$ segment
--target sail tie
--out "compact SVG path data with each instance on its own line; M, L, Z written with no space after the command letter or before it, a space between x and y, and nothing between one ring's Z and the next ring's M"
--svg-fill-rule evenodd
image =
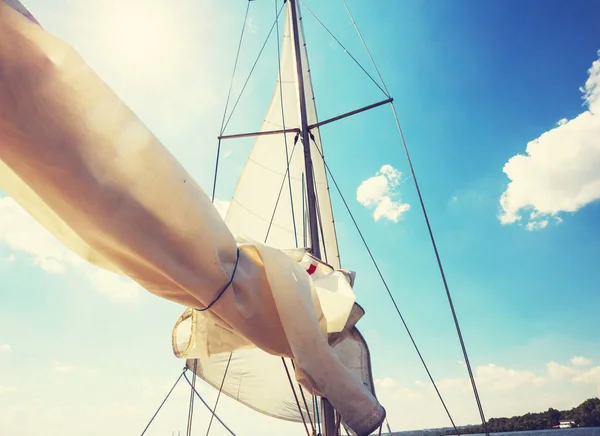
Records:
M231 285L235 277L235 274L237 270L238 262L239 264L240 251L239 246L237 249L237 253L236 260L232 274L228 282L225 286L217 295L209 305L204 308L200 309L194 309L199 312L203 312L209 310L220 298Z

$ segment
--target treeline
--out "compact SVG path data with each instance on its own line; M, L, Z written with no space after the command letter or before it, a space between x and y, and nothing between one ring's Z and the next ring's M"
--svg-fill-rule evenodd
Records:
M536 413L530 413L520 416L516 416L509 418L493 418L488 420L488 427L490 432L506 432L550 429L554 426L558 425L560 420L570 420L574 421L576 426L581 427L600 427L600 398L591 398L571 410L561 411L551 408L544 412ZM460 434L468 434L485 433L484 429L482 425L459 428ZM457 433L452 429L445 432L446 435L453 435Z

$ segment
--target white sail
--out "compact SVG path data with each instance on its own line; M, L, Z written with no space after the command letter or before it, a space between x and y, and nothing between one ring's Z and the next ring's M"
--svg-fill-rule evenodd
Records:
M281 134L258 136L244 168L227 213L225 221L233 234L247 237L274 247L285 249L309 246L311 241L306 220L306 186L304 150L301 138L295 142L298 133L290 132L285 135ZM261 127L260 132L287 129L301 129L298 78L292 28L291 4L287 3L284 31L282 40L280 73L271 102ZM313 128L311 132L315 139L311 141L311 153L313 165L319 222L319 238L323 260L335 268L340 268L338 249L325 166L322 157L322 148L318 128ZM317 121L317 117L307 55L302 33L300 32L298 45L301 49L301 58L308 123L313 126ZM289 176L287 173L289 159Z

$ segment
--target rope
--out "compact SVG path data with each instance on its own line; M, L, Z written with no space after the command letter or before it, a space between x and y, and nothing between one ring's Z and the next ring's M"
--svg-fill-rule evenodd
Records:
M307 435L307 436L311 436L303 413L302 412L300 404L296 393L290 373L286 363L284 357L281 357L282 362L286 372L296 403L306 431Z
M233 352L231 352L224 372L219 390L213 409L216 411L222 391L228 370L232 357ZM209 435L211 427L214 417L212 414L207 428L206 435L207 436Z
M392 302L399 317L426 372L435 390L452 425L458 436L461 436L440 392L426 363L399 308L395 299L366 241L343 194L328 165L321 154L326 169L330 176L342 200L367 251L387 292L389 297Z
M235 436L235 434L219 417L215 412L206 402L200 395L190 381L185 373L183 375L186 380L190 386L191 386L193 391L200 400L204 405L212 414L223 426L231 435Z
M282 125L283 130L286 131L284 104L282 86L281 67L280 44L278 17L277 0L274 1L276 17L276 30L277 50L278 68L279 88L281 109ZM287 134L283 134L286 156L286 171L288 182L291 207L292 222L293 224L296 248L298 248L298 242L294 209L293 195L292 193L291 178L289 170L290 160L288 149ZM295 148L296 143L294 143Z
M232 274L228 282L225 287L221 290L210 304L204 308L200 309L195 309L199 312L203 312L209 310L220 298L224 293L230 286L234 280L239 261L240 254L240 250L241 249L237 248L237 255L236 260Z
M141 434L141 436L145 436L144 435L163 406L164 405L176 386L184 375L186 370L184 368L184 370L179 376L174 384L171 388L150 420L146 426Z
M223 114L219 136L222 136L224 132L224 125L228 107L238 62L242 44L243 38L245 32L248 14L251 1L248 1L244 19L244 21L237 49L237 51L233 69L230 83L225 106ZM219 139L218 142L214 175L212 195L212 202L214 203L219 161L221 145L221 139Z
M423 199L416 176L404 135L399 121L395 106L392 101L391 106L397 127L415 185L421 207L426 223L431 242L435 253L436 259L452 315L467 368L473 391L486 436L489 436L489 430L471 366L455 309L441 260ZM365 41L349 9L345 0L342 1L345 7L361 41L386 91L389 96L389 91Z
M188 417L186 436L191 436L192 430L193 417L194 405L194 392L196 380L197 360L194 360L194 367L192 380L191 387L189 404Z
M300 0L303 6L315 19L329 34L340 46L350 57L356 64L371 80L389 99L390 96L386 91L372 76L347 49L341 42L329 29L316 15L305 3L303 0Z

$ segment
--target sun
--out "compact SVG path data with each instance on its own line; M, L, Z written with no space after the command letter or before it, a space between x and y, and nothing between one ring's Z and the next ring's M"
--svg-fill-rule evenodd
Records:
M139 0L103 0L91 10L86 11L88 15L95 15L92 22L97 45L102 48L104 59L122 70L135 71L137 77L152 81L163 79L184 62L189 53L190 41L185 35L188 29L189 19L181 9L174 8L171 2L164 0L155 0L151 2Z

